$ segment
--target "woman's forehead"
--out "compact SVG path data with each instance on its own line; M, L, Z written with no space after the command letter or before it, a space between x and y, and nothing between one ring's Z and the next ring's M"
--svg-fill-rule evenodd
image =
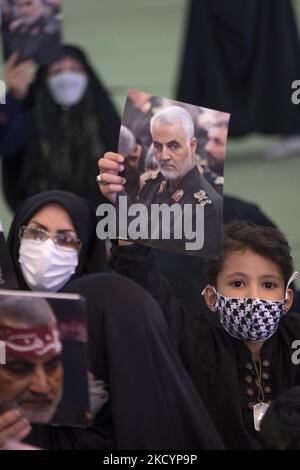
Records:
M46 226L49 229L53 228L61 230L72 230L76 231L75 226L69 213L62 205L57 202L50 202L37 209L34 215L32 215L29 221L29 224L35 222L39 223Z

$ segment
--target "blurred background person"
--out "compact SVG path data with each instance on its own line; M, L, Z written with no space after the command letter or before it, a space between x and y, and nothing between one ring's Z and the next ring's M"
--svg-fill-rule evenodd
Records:
M8 409L18 409L30 423L49 423L54 416L63 394L64 372L61 357L62 350L56 318L49 304L43 299L37 298L6 296L0 296L0 339L6 343L6 363L0 367L0 398L2 410L5 405Z
M221 120L215 122L208 127L207 134L208 139L204 149L206 153L208 161L208 165L210 169L220 176L223 176L224 172L224 164L226 148L227 141L228 125L228 121Z
M291 83L300 76L300 46L296 24L290 0L285 1L279 0L246 0L242 2L235 0L223 2L216 0L191 0L188 18L183 58L177 88L177 99L202 106L231 112L230 137L243 136L252 132L258 132L264 134L280 134L288 138L268 150L266 155L270 158L278 158L290 152L294 152L300 149L300 109L291 102Z
M17 65L18 56L15 54L8 59L5 70L8 89L7 104L3 105L2 118L4 129L0 145L0 152L3 158L3 189L8 203L13 210L27 197L42 191L54 189L67 190L87 198L97 206L99 202L99 196L94 184L97 165L97 157L109 148L116 148L120 123L118 115L105 89L89 63L84 53L77 47L67 45L62 47L61 58L47 66L41 67L36 74L31 60Z

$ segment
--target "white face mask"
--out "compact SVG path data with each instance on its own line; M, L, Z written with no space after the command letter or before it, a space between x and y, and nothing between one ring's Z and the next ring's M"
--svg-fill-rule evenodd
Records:
M26 240L21 240L19 254L19 261L24 279L28 287L32 290L55 292L59 291L70 279L75 272L78 262L78 251L74 249L57 247L51 239L44 241Z
M49 77L47 81L48 86L53 99L58 105L63 106L74 106L80 102L87 88L88 82L88 76L81 72L69 71L65 71Z

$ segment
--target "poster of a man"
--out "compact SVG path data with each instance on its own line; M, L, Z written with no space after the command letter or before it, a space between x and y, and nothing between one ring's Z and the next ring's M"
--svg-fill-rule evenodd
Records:
M49 304L46 300L39 298L4 296L0 296L0 339L6 344L6 364L0 366L0 408L2 412L11 409L18 409L31 423L49 423L53 418L63 395L64 370L61 359L62 347L59 337L56 318Z
M2 29L4 48L4 54L5 58L10 57L12 53L18 52L20 61L31 59L35 60L39 63L46 63L55 58L58 54L60 39L61 20L62 16L61 11L61 0L0 0L2 16Z
M131 94L129 94L125 107L119 140L119 154L124 157L124 172L113 176L111 163L106 160L118 161L118 156L112 154L99 160L100 174L98 178L100 189L105 196L113 200L110 187L124 183L124 188L117 192L121 196L128 195L130 215L142 205L147 209L147 213L141 209L142 214L140 218L141 234L140 239L133 237L129 230L127 238L154 247L203 257L218 258L221 251L221 237L223 198L223 171L230 114L148 95L148 107L143 99L143 111L144 124L136 127ZM217 165L206 149L212 138L219 140L218 131L222 132L222 146L217 155ZM198 129L199 115L210 114L210 129ZM132 158L135 154L137 145L142 145L139 161L133 165ZM120 203L121 198L116 198L119 215L124 210ZM199 132L206 133L206 139L199 142ZM217 129L217 133L210 137L212 125ZM215 174L213 166L217 166L220 172ZM194 235L195 243L187 245ZM142 120L141 109L139 115ZM157 212L159 205L161 212ZM143 97L147 97L143 92Z

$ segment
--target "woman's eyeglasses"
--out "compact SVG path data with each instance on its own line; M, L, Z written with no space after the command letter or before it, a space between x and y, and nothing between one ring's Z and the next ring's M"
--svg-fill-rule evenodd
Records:
M50 236L47 231L37 228L22 226L19 231L19 238L24 239L44 242L51 238L56 245L60 247L74 249L78 251L82 248L82 242L78 239L71 235L64 233L59 233Z

